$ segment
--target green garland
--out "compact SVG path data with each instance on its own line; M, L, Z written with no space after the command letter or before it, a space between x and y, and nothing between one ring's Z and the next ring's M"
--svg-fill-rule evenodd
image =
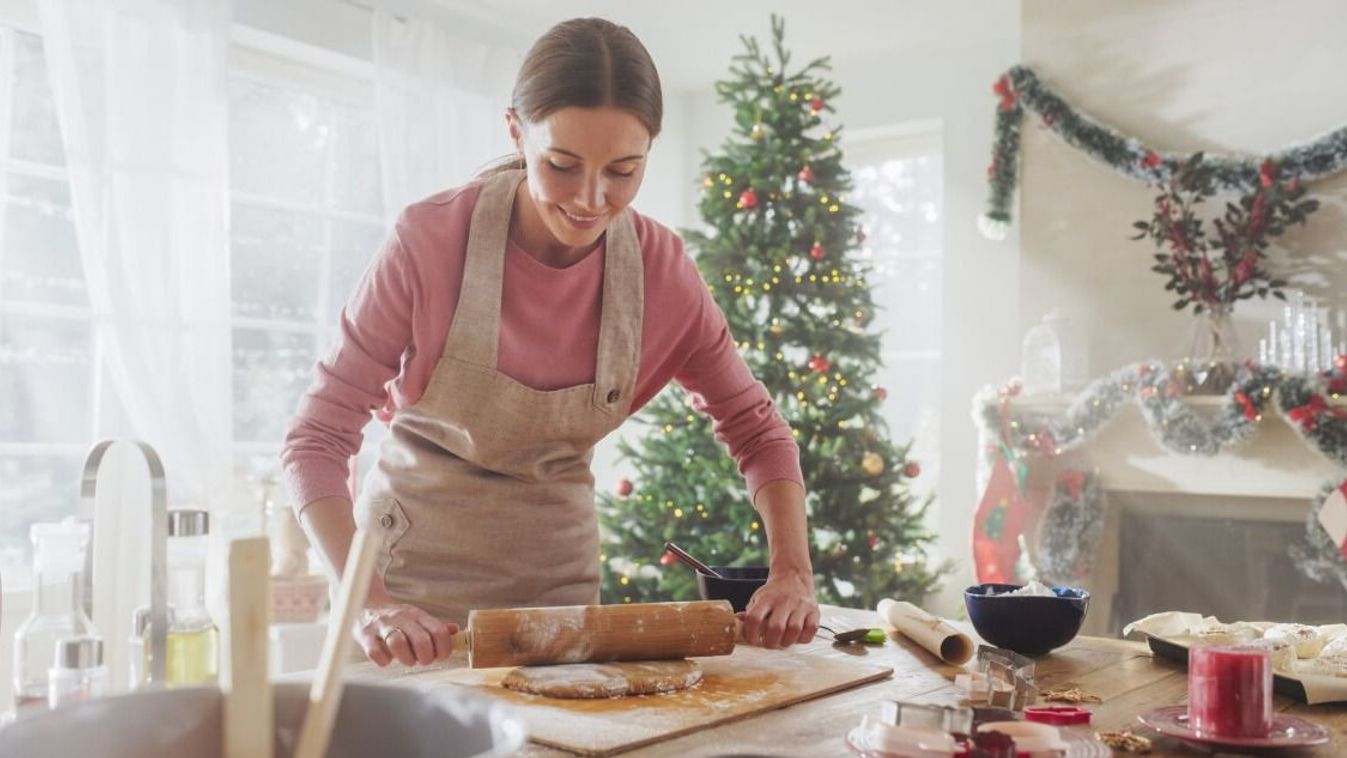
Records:
M997 390L985 389L975 400L976 416L990 450L1003 450L1021 466L1026 457L1054 457L1089 442L1129 400L1137 404L1154 439L1167 451L1182 455L1213 456L1251 439L1275 393L1274 408L1310 448L1347 470L1347 410L1329 403L1347 394L1347 356L1341 356L1334 371L1314 376L1286 376L1280 369L1249 363L1238 366L1235 381L1210 420L1194 412L1183 399L1189 385L1185 364L1172 371L1159 361L1147 361L1123 367L1087 386L1060 415L1012 411L1011 400L1020 392L1017 383ZM1315 518L1324 498L1320 495L1311 506L1306 544L1291 551L1302 571L1313 578L1339 577L1347 588L1347 564ZM1046 544L1040 535L1040 550L1076 542L1090 544L1093 525L1083 518L1056 525ZM1080 566L1077 554L1039 557L1059 575L1069 566ZM1076 529L1074 536L1063 532L1069 527Z
M996 113L994 147L989 172L989 197L987 211L979 221L985 235L997 239L1003 237L1011 219L1012 198L1017 184L1021 124L1026 107L1039 115L1044 125L1069 144L1127 176L1150 184L1167 183L1190 154L1156 150L1080 112L1045 84L1031 68L1018 64L1007 71L992 88L1000 99ZM1311 142L1287 148L1264 157L1207 155L1205 161L1214 168L1214 181L1225 189L1242 190L1257 184L1262 160L1271 159L1288 175L1300 176L1304 182L1316 180L1347 169L1347 127L1342 127Z

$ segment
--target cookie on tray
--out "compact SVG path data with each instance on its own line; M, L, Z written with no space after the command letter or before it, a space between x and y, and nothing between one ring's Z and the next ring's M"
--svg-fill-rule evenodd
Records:
M1293 624L1277 624L1267 629L1264 633L1264 639L1288 639L1295 645L1297 656L1302 659L1310 659L1319 656L1327 641L1317 629L1308 625L1291 623Z

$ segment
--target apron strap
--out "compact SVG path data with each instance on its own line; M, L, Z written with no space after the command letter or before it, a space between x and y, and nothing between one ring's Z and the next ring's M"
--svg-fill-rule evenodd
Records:
M609 415L618 414L626 415L631 407L640 358L643 314L643 260L630 210L624 210L608 227L607 232L600 332L597 352L593 401L594 407Z
M458 301L443 353L494 370L497 366L503 271L510 219L516 191L525 174L521 169L499 173L489 178L479 193L471 218L463 274Z

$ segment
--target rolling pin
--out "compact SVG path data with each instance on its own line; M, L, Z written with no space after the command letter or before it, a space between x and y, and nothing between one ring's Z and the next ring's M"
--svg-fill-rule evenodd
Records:
M454 645L467 649L470 668L666 659L727 655L733 652L738 634L738 622L728 600L617 605L570 606L471 610L466 628L454 635Z

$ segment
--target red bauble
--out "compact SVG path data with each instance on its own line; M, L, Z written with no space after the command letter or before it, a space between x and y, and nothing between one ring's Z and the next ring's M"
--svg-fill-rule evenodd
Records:
M868 543L870 548L875 549L879 544L879 538L875 534L871 533L868 536Z
M665 552L660 556L659 563L664 566L669 566L676 562L677 558L671 552Z
M797 177L799 181L808 184L812 184L815 178L815 176L811 168L807 165L798 172Z
M885 388L878 386L874 386L872 389L873 396L883 403L887 398L887 391Z
M904 476L910 479L920 476L921 472L921 467L917 462L911 461L906 464L903 470Z
M820 355L815 355L808 365L811 370L818 373L827 373L830 369L830 362L824 357Z
M751 209L756 207L758 203L757 193L754 189L750 188L743 191L740 196L737 204L741 208Z
M622 497L625 497L633 493L634 487L631 481L624 479L618 482L615 488L616 494Z
M826 256L826 252L823 246L819 242L815 242L808 253L813 260L821 260Z
M816 97L810 101L809 106L812 112L817 113L821 111L824 107L824 102L822 98Z

